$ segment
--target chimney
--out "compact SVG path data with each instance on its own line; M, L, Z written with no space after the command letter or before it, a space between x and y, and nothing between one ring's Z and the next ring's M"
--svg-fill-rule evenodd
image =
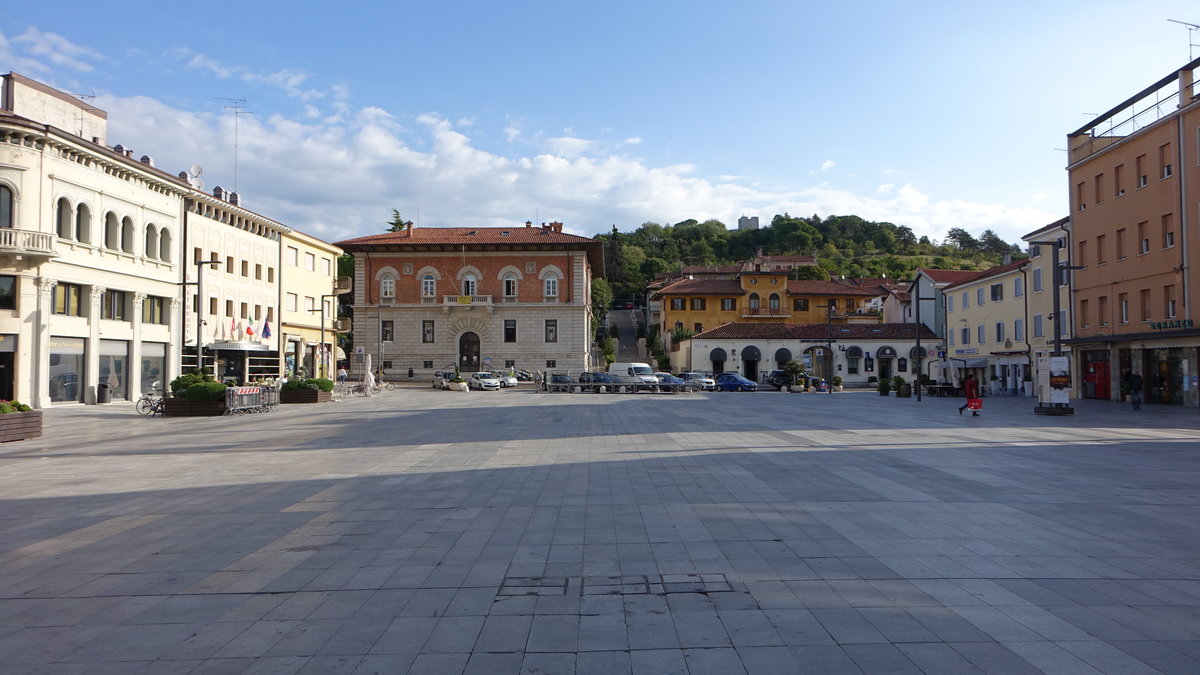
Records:
M562 232L563 223L558 221L553 221L550 225L551 230L555 232Z
M406 231L409 237L411 238L414 227L413 221L408 221L406 224Z
M154 162L153 158L148 155L143 155L139 161L144 164L149 166L154 167Z
M178 178L186 182L189 182L189 175L186 171L182 171L178 173Z
M531 228L532 224L532 222L527 220L526 222L525 220L525 225L527 228Z
M228 192L227 198L230 204L237 206L241 206L241 200L240 195L236 192Z
M212 195L218 199L225 200L225 190L219 186L213 187Z
M1011 253L1005 253L1002 257L1002 265L1009 265L1012 261L1012 257Z

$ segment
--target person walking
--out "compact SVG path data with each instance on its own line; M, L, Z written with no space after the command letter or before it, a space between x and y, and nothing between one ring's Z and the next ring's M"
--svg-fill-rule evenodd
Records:
M1129 377L1129 387L1132 409L1136 411L1140 411L1143 400L1143 379L1140 373L1134 372Z
M344 386L348 378L348 373L345 367L339 367L337 374L337 380L340 385Z
M973 400L979 398L979 394L978 383L973 374L968 374L966 379L963 384L964 395L967 402L957 410L960 415L968 408ZM973 416L979 416L978 410L972 410Z

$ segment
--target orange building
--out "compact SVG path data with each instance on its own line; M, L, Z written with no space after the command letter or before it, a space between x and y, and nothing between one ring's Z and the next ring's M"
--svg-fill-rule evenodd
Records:
M1197 265L1197 210L1200 199L1200 92L1194 78L1200 63L1197 59L1138 93L1068 136L1072 239L1069 264L1080 267L1073 276L1073 348L1076 378L1082 397L1119 399L1131 373L1141 374L1146 401L1200 406L1200 394L1195 383L1200 363L1200 330L1195 303L1200 281L1192 271Z

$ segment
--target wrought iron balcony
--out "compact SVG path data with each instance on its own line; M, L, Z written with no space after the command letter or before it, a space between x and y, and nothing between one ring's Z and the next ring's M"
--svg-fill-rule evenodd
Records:
M54 257L58 255L54 246L55 236L50 233L8 228L0 228L0 255L10 255L19 258L27 256L32 257Z

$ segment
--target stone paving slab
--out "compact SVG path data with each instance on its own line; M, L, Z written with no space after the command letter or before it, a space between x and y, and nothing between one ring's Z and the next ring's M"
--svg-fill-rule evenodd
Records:
M988 398L982 417L958 416L956 399L886 399L870 391L830 394L547 395L529 390L458 393L413 386L380 395L232 418L140 418L128 403L48 409L44 438L0 445L0 673L847 673L1200 672L1200 413L1150 405L1140 412L1106 402L1079 401L1073 418L1039 418L1026 398Z

